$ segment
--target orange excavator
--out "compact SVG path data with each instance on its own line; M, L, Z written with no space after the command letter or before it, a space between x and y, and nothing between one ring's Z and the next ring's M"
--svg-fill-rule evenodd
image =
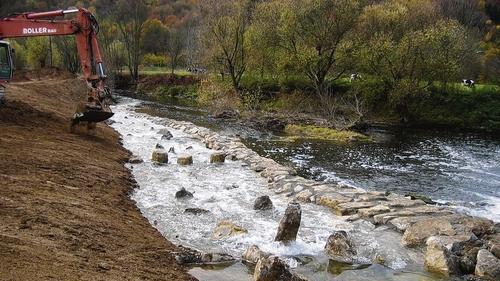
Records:
M98 22L92 13L84 8L61 10L47 12L14 14L0 20L0 104L5 92L5 84L12 79L14 68L13 55L14 51L7 42L2 39L41 36L54 36L75 35L76 43L83 74L88 86L87 100L84 106L80 106L71 119L71 128L81 122L87 122L89 128L95 127L95 123L106 120L114 115L108 105L112 95L105 84L106 78L105 70L99 47L97 37L99 30ZM63 17L69 14L76 14L75 18L70 20Z

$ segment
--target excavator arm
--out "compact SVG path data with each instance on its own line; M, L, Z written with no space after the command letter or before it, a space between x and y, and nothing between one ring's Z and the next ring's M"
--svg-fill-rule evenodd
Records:
M109 118L113 115L107 103L110 93L105 84L106 79L105 70L97 38L99 30L99 26L95 18L92 13L85 9L81 8L77 9L61 10L47 12L35 13L25 13L13 15L0 20L0 39L42 36L55 36L74 35L76 43L83 74L87 82L89 88L88 97L85 109L79 109L72 119L72 125L76 125L80 122L85 121L92 123L103 121ZM61 19L57 19L69 14L76 14L76 18L71 20ZM7 82L12 75L1 77L0 82ZM11 58L10 47L5 50L10 59Z

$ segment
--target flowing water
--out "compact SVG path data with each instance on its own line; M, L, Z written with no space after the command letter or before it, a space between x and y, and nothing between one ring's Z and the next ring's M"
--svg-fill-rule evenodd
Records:
M436 130L374 129L369 133L375 141L371 143L357 143L343 144L330 141L308 140L289 141L286 137L273 135L265 131L249 129L245 124L226 120L217 120L209 118L207 112L192 106L173 101L172 104L162 105L147 103L143 105L151 114L189 121L231 135L240 135L248 146L263 156L269 157L282 164L294 166L301 176L327 182L340 182L368 190L389 191L403 194L414 193L427 196L440 203L448 204L461 211L474 215L488 218L500 223L500 136L470 133L446 132Z
M161 117L136 112L136 108L142 108L140 101L125 98L113 108L115 113L113 126L122 136L124 147L145 161L140 164L127 164L140 187L131 194L144 216L167 238L173 242L208 252L223 252L239 257L248 246L255 244L265 251L281 257L296 271L313 280L437 280L422 272L422 251L405 248L399 244L400 235L383 227L375 228L372 224L361 221L352 224L334 215L327 209L311 204L302 204L302 221L297 240L289 245L273 242L279 221L287 205L288 198L273 193L268 189L266 181L239 161L229 161L222 165L209 164L210 152L201 142L178 130L170 129L174 137L170 140L162 140L158 131L164 127ZM358 248L358 258L360 262L367 262L377 256L385 257L385 265L359 266L348 266L329 261L322 250L328 237L334 230L345 230L349 232ZM191 273L201 280L211 281L238 280L251 280L252 269L239 262L225 267L200 267L191 269ZM247 229L249 233L221 239L212 239L212 231L220 220L228 220ZM168 149L172 146L177 153L169 153L169 164L158 166L150 162L151 153L157 143ZM268 211L253 211L253 201L260 195L269 195L274 203L275 209ZM193 156L194 164L189 167L176 165L176 154L187 152ZM174 194L182 187L194 193L194 198L187 200L176 200ZM209 210L208 214L196 215L184 213L185 209L194 207ZM251 136L259 132L246 131ZM238 130L238 127L231 127L229 131Z

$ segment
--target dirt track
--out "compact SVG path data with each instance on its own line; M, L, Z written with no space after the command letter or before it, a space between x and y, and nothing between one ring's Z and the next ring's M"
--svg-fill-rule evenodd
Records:
M127 169L123 165L129 155L119 144L119 138L115 132L103 124L98 125L96 136L88 135L83 128L77 135L69 133L69 117L73 112L75 103L84 96L85 90L83 82L71 79L30 82L20 82L9 85L7 89L7 102L0 110L0 280L194 280L185 273L185 269L176 265L170 253L176 248L161 236L142 216L128 195L134 184Z

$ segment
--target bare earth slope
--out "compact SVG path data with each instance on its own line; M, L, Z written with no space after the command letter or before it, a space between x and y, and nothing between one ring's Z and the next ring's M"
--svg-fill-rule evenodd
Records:
M7 102L0 110L0 280L192 280L182 267L177 266L171 254L176 248L161 236L142 216L128 195L135 183L123 165L129 155L120 145L118 135L111 129L103 124L99 125L95 136L88 135L83 128L79 134L69 134L69 117L73 112L76 101L84 97L85 87L82 81L70 79L14 83L7 87Z

